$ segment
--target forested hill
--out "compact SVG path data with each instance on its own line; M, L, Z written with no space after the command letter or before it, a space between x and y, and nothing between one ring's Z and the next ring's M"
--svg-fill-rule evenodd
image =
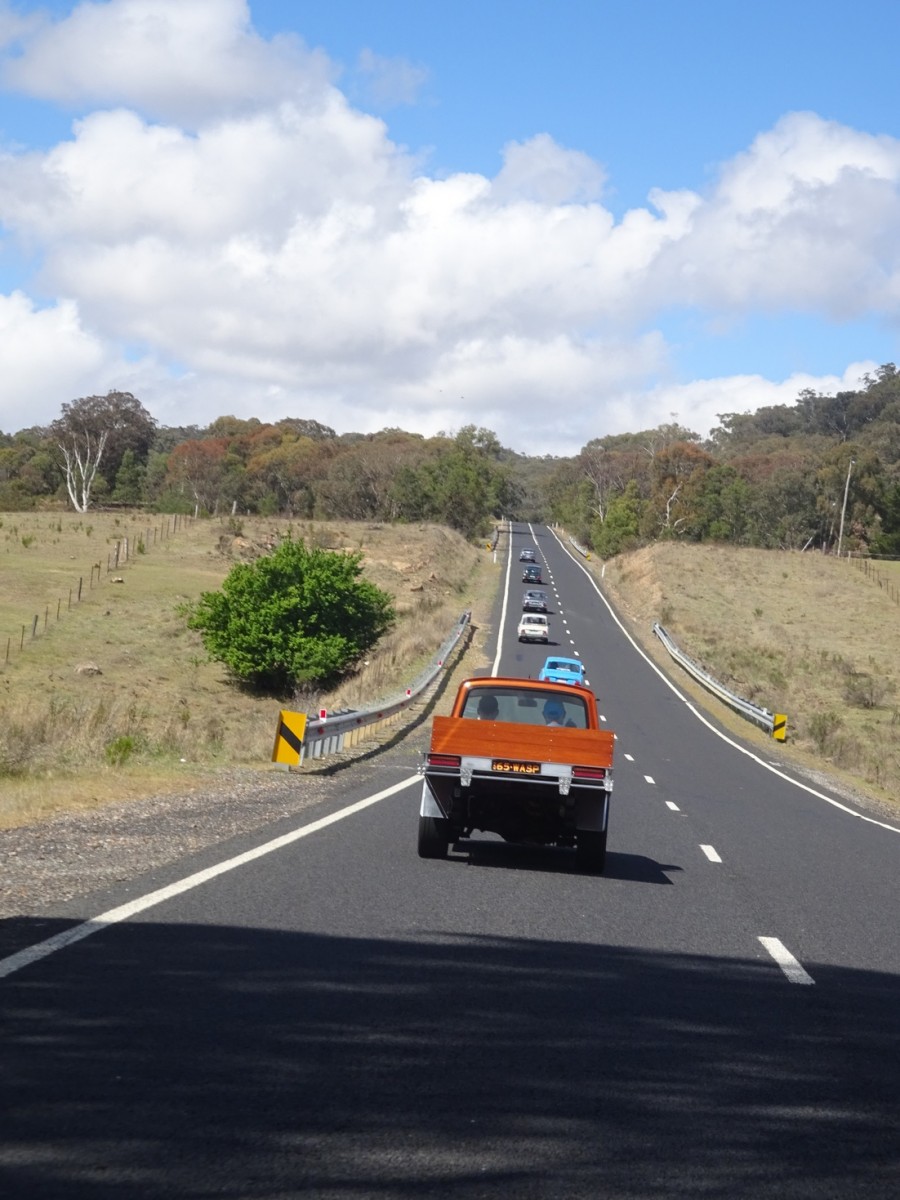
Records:
M0 436L0 512L67 504L85 513L91 506L142 506L153 511L223 514L234 511L303 518L441 522L473 538L485 534L499 516L563 523L576 537L603 556L664 538L900 556L900 372L887 363L859 389L831 396L805 391L793 403L742 414L723 414L708 440L676 423L634 433L596 437L572 458L528 457L503 447L492 431L471 426L431 438L397 429L341 434L312 419L288 418L273 422L222 416L206 427L161 428L137 398L124 391L64 403L54 423Z

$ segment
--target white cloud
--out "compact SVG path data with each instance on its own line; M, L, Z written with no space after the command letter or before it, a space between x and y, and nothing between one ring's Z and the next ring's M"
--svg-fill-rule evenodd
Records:
M98 377L107 378L122 370L125 365L110 354L109 347L81 327L76 306L70 301L63 301L49 308L39 309L21 292L0 296L0 378L4 379L0 399L0 431L14 432L22 428L46 424L58 416L62 402L99 390L94 384Z
M601 166L583 152L563 149L548 134L540 134L523 143L511 142L504 147L502 168L492 185L492 197L500 203L521 199L541 204L558 205L573 202L589 202L600 198L605 181L605 174Z
M900 278L900 141L862 133L806 113L785 116L772 130L758 136L750 149L725 165L717 185L692 211L689 230L660 256L649 293L652 301L699 306L713 311L798 310L823 314L838 320L893 308Z
M9 8L5 0L0 0L0 50L17 45L24 38L32 34L42 23L42 18L37 14L24 15Z
M154 117L180 121L191 127L205 119L279 103L281 99L304 97L309 103L327 89L330 67L325 55L307 50L299 38L284 35L267 42L253 32L247 0L111 0L107 3L79 3L65 19L17 30L23 53L7 61L2 75L6 86L78 109L88 105L133 106Z
M356 66L356 86L362 94L353 91L354 98L363 99L379 111L402 105L411 105L417 101L421 89L428 80L429 74L427 70L402 58L381 56L369 49L365 49L360 53Z
M719 417L726 414L750 413L764 407L794 404L801 393L807 389L824 394L855 390L863 386L865 376L874 374L880 364L866 361L851 363L840 376L834 375L815 376L808 373L793 373L786 379L776 382L757 375L743 375L697 380L684 384L662 384L642 393L632 393L623 399L623 407L632 423L625 425L621 431L635 431L639 428L653 428L672 420L706 437L719 423ZM641 425L632 422L637 414L641 414Z
M32 290L57 302L42 309L21 294L3 300L1 336L22 344L0 347L15 381L0 400L0 430L52 420L64 400L120 385L136 393L165 424L205 423L226 412L244 416L312 415L341 430L372 430L393 424L428 434L472 422L493 428L505 444L530 451L571 452L594 436L651 427L679 412L683 422L705 433L719 413L793 401L803 386L830 391L828 380L740 377L689 382L679 379L677 355L660 332L669 311L687 306L713 317L804 312L833 319L870 314L895 321L900 290L900 145L800 113L785 118L728 164L707 192L653 192L649 205L616 218L603 206L604 168L544 134L508 144L496 179L470 173L430 179L390 139L384 123L353 107L333 85L333 67L292 39L264 41L253 31L244 0L112 0L76 6L69 18L22 36L20 57L6 61L6 80L31 93L79 106L102 105L76 121L71 138L45 151L0 155L0 227L41 264Z

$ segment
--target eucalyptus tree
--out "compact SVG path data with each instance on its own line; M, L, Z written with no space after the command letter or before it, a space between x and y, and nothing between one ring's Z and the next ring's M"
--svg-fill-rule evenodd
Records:
M93 395L64 403L61 407L61 415L49 428L58 453L68 495L77 512L87 512L91 502L91 495L99 474L106 490L111 490L126 452L131 450L134 462L145 463L154 440L157 422L135 396L128 392L111 391L104 395ZM100 472L101 461L104 469Z

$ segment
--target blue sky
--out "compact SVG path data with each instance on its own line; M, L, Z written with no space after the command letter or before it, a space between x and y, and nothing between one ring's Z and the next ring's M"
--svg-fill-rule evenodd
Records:
M722 413L793 401L801 390L854 388L867 370L896 359L900 273L900 101L895 58L900 35L900 4L793 1L672 0L436 2L333 0L328 4L270 0L114 0L91 4L0 4L0 431L52 421L64 401L116 387L134 391L163 424L203 424L222 414L267 417L314 415L342 432L396 425L426 434L476 422L523 452L575 453L591 437L652 427L673 417L704 435Z

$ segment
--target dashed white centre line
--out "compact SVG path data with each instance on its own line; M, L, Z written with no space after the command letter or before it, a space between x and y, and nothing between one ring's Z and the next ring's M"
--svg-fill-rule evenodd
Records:
M716 851L713 846L701 844L700 848L709 860L711 862L716 863L720 863L723 861Z
M666 801L666 806L671 810L676 812L680 811L679 807L674 802L670 801Z
M624 753L624 757L627 761L631 762L635 761L632 755L628 753Z
M655 785L655 781L653 777L649 775L645 775L644 778L648 784Z
M759 941L777 963L789 981L796 984L807 985L812 985L816 982L804 969L796 958L791 954L780 940L776 938L759 936Z

